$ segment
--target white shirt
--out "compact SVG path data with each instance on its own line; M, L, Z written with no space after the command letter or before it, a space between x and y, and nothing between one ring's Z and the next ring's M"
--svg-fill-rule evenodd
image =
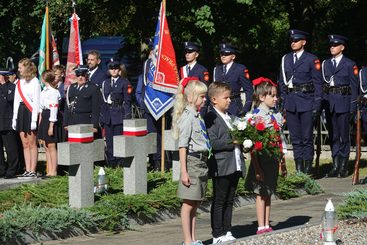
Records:
M341 60L343 56L344 55L340 55L331 59L334 60L335 60L336 64L336 68L337 67Z
M32 107L32 117L31 122L36 123L37 121L39 110L40 97L41 89L39 79L35 77L29 81L27 81L24 79L20 79L18 83L20 83L23 95L24 95L28 102ZM23 101L19 93L18 88L19 84L17 84L15 91L13 110L13 126L17 118L19 106L20 102L24 102Z
M233 61L229 62L231 63L226 64L226 72L227 74L230 69L233 63Z
M42 112L42 110L50 110L50 114L49 121L52 122L56 122L57 120L57 115L59 103L61 96L58 90L54 88L50 87L46 87L41 93L40 98L40 112Z
M95 67L97 68L92 69L94 70L89 71L89 80L91 78L98 68L98 66Z
M302 55L304 51L305 50L300 50L302 51L299 51L293 54L295 54L296 54L298 61ZM295 55L293 55L293 56L294 56Z
M236 166L236 170L238 171L242 171L241 151L241 150L239 145L234 145L235 149L235 154ZM233 128L230 122L231 122L231 117L226 112L225 114L219 111L217 108L213 107L216 111L222 118L225 122L227 126L230 130L233 129Z

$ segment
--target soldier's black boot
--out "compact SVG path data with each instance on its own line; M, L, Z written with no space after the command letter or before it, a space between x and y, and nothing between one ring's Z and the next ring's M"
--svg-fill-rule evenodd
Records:
M348 176L348 161L349 159L344 157L340 157L339 162L340 160L340 167L339 171L338 178L344 178Z
M313 161L311 160L305 160L304 167L304 173L308 175L311 175L312 173L312 165Z
M332 168L329 172L329 173L326 174L326 177L336 177L338 174L340 160L339 162L339 156L335 156L333 159L333 163Z
M295 161L296 169L297 173L300 173L304 171L304 161L301 159L296 159Z

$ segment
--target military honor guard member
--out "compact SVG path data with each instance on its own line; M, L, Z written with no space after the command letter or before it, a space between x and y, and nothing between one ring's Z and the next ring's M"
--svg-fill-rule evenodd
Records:
M92 50L88 52L87 62L89 71L89 81L95 84L100 88L104 80L108 78L106 73L99 67L100 61L101 63L100 53L96 50Z
M201 81L207 84L208 86L209 78L209 74L208 70L197 62L197 58L199 57L200 46L197 44L192 42L186 41L188 42L184 42L185 58L187 63L186 65L181 67L180 70L180 79L182 79L186 77L196 77Z
M364 135L364 139L367 135L367 66L364 66L359 72L359 102L361 117L361 124L363 128Z
M323 83L322 79L320 62L318 58L305 50L306 41L308 33L294 29L290 31L290 40L292 52L287 54L282 57L280 79L281 98L284 103L283 108L286 112L286 118L292 144L295 163L297 172L303 172L307 174L311 174L314 153L313 136L313 120L320 115L321 105L321 101L323 94L322 87Z
M213 76L213 80L219 82L224 82L229 84L232 90L231 98L231 102L228 111L231 114L235 116L241 116L250 111L252 105L253 87L250 78L248 69L244 65L240 64L234 62L236 55L235 47L229 44L224 43L219 45L220 51L220 57L222 64L215 66ZM243 90L246 95L246 100L245 105L243 105L241 97L241 90Z
M97 134L99 126L99 121L101 102L101 92L98 86L93 83L88 81L88 68L85 66L79 66L75 68L75 73L77 77L77 82L69 86L69 87L66 93L66 100L64 112L64 118L63 125L66 130L69 125L84 124L93 124L93 131Z
M111 78L105 80L102 84L102 95L104 103L102 104L100 122L102 126L105 130L106 144L106 153L107 161L108 165L115 168L118 164L119 159L113 156L113 136L121 135L123 131L123 120L131 118L131 99L132 87L130 83L127 79L123 78L119 75L120 71L120 64L115 61L108 63L108 70L111 76Z
M18 137L17 132L13 130L12 126L13 108L14 95L15 89L15 85L7 79L11 73L6 69L0 68L0 150L0 178L3 177L6 179L14 178L15 177L20 166L20 156L21 154L18 145ZM3 149L5 147L7 159L5 160Z
M332 152L333 163L332 170L326 175L329 177L346 177L348 174L348 163L350 151L350 120L354 120L357 106L358 86L358 69L355 62L346 57L343 53L346 44L347 38L343 36L333 34L335 35L329 35L330 52L332 57L326 60L322 64L322 73L324 81L326 84L326 90L324 91L328 93L329 110L331 114L332 126L333 127Z

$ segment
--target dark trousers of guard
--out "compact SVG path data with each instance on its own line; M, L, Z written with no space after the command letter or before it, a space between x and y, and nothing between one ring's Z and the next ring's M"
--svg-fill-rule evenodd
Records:
M331 115L333 131L332 148L332 153L333 163L332 170L326 175L329 177L344 177L348 176L348 163L350 151L350 112L344 113L340 113L332 112Z
M289 131L292 144L295 163L297 172L303 172L307 174L311 174L312 168L312 164L314 155L313 134L313 120L312 111L300 112L294 112L286 111L287 124Z
M114 157L113 152L113 136L117 136L122 134L123 130L123 126L122 124L116 125L109 125L105 124L104 127L105 131L106 145L106 149L105 154L106 152L106 157L107 165L113 168L114 168L121 164L122 162L122 158L116 157Z
M1 149L0 154L0 176L5 176L6 178L10 178L15 176L19 170L20 166L20 155L23 155L23 153L19 151L17 134L18 134L16 131L12 130L9 130L5 131L0 131L0 145ZM6 153L6 162L4 156L3 147L5 147Z
M232 220L232 213L235 194L241 173L238 171L230 175L223 176L217 177L213 177L213 199L211 207L211 219L212 235L216 238L224 235L231 230L232 226L231 224Z

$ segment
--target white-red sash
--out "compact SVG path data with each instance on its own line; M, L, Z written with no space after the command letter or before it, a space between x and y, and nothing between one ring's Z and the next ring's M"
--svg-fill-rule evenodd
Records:
M30 99L26 97L27 96L23 94L21 87L21 82L18 78L18 81L16 82L19 94L22 100L30 112L33 112L33 109L30 103L29 102Z

